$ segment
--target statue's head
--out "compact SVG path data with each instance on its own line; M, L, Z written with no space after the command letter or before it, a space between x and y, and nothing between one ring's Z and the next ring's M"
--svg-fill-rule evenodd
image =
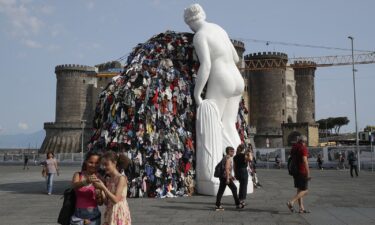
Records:
M185 23L189 25L192 30L195 31L195 26L194 26L196 22L201 21L206 19L206 15L202 7L198 4L193 4L187 8L185 8L184 13L184 17Z

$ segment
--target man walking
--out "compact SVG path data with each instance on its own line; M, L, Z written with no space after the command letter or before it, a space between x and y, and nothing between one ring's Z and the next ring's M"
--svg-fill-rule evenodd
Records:
M296 171L293 176L294 180L294 185L297 190L297 194L286 204L291 212L295 212L294 205L295 202L298 201L299 207L299 213L309 213L309 211L304 208L303 202L303 198L308 192L308 181L311 179L307 157L308 157L308 150L306 146L307 140L307 136L301 135L297 143L293 145L291 152L292 161L296 166Z
M244 204L240 203L240 201L237 194L237 188L233 181L234 179L233 175L232 174L233 168L233 164L234 148L232 147L227 147L226 150L226 156L224 156L224 158L222 162L224 165L224 174L218 179L220 179L220 183L217 195L216 204L216 211L220 211L224 210L224 209L221 204L221 200L227 185L231 189L236 206L237 209L241 209L244 208Z
M24 154L24 165L23 170L25 170L26 166L28 171L29 169L28 163L29 159L28 155Z
M357 159L356 156L353 151L351 151L348 156L348 159L350 167L350 174L353 179L353 168L355 171L356 177L358 177Z

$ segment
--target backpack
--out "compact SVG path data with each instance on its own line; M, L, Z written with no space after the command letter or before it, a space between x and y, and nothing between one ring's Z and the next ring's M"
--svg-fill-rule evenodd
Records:
M224 177L225 167L226 158L225 157L215 166L214 177L219 178L220 178Z
M62 207L61 208L58 218L57 222L62 225L70 225L70 221L72 216L74 213L75 209L76 197L75 192L73 188L69 188L65 190L62 198L64 198Z
M299 172L297 163L294 161L292 156L290 157L289 157L287 165L289 175L293 176L297 176Z

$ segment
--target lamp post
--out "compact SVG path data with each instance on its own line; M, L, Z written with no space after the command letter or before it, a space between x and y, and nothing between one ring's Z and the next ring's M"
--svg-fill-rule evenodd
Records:
M83 159L84 143L84 131L86 120L80 120L82 129L82 133L81 138L82 136L81 147L81 163L83 166Z
M374 134L371 128L371 131L369 133L370 146L371 156L371 168L372 172L374 171L373 158L373 143L372 145L373 141L373 134Z
M361 166L360 159L359 145L358 132L357 112L356 101L356 92L355 75L355 71L356 71L354 67L354 50L353 43L354 39L352 36L348 36L348 37L351 41L352 59L352 67L353 81L354 99L354 103L355 121L356 139L356 146L358 165L358 170L360 171Z

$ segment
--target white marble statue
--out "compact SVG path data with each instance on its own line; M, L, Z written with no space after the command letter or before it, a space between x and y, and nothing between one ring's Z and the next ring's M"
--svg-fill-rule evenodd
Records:
M207 22L205 12L199 4L194 4L184 10L184 19L186 23L191 29L195 33L193 42L200 64L194 91L194 97L198 106L196 126L197 132L197 165L196 163L198 192L202 194L215 195L216 193L219 180L213 176L215 166L223 157L224 150L228 145L237 148L241 141L235 126L241 97L244 90L244 80L236 65L239 60L237 53L225 30L219 26L215 24ZM207 87L204 101L201 95L206 83Z

